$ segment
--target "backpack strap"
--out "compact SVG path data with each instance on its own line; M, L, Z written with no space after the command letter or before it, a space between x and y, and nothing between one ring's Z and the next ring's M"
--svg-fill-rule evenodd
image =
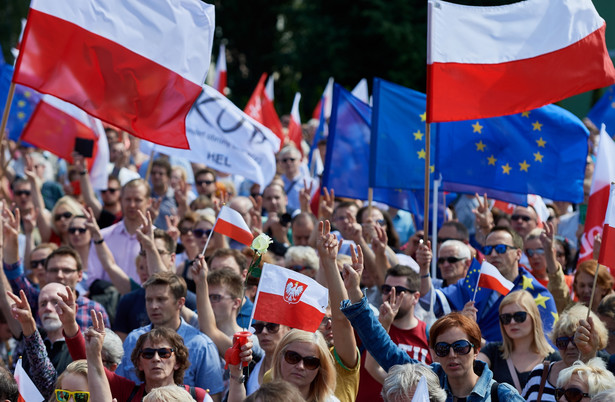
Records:
M491 386L491 401L494 402L499 402L499 396L498 391L499 383L496 381L494 381Z
M548 360L544 360L543 363L543 371L539 388L538 396L536 402L541 402L541 398L543 393L547 378L550 370L551 362Z
M131 402L136 394L140 387L141 386L135 385L132 390L130 396L128 397L127 402Z
M195 401L197 401L197 397L196 390L194 386L190 386L189 391L190 394Z

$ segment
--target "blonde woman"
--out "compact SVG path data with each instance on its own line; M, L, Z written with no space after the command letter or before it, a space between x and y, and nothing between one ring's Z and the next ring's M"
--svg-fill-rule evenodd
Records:
M520 290L508 294L502 301L499 308L500 318L500 325L503 341L490 343L484 347L478 355L478 359L485 361L493 372L494 380L511 384L521 393L533 368L546 359L551 361L560 359L548 342L544 333L540 314L533 298L530 293L524 290Z
M51 218L51 228L53 229L49 241L58 245L59 246L64 245L69 246L69 234L68 230L71 221L74 216L83 214L83 210L82 205L71 196L64 196L57 201L52 211Z
M54 395L51 399L52 401L63 402L75 401L76 402L87 402L90 397L88 382L88 366L87 362L84 358L83 360L77 360L69 364L63 372L57 379L55 388Z
M556 399L559 401L578 402L587 402L600 392L615 389L615 376L611 372L607 370L604 361L600 358L594 358L585 363L577 361L570 367L561 371L557 381Z

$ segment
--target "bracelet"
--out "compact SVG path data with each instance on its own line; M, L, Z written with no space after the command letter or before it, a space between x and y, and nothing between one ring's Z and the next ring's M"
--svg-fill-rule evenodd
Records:
M80 171L79 174L80 175L82 176L87 174L88 173L87 170L82 170L84 171Z
M234 376L233 374L229 373L231 379L232 379L236 381L241 384L245 383L246 379L245 375L243 373L239 376Z
M421 275L420 278L428 278L431 276L428 274L424 274L426 275Z
M95 245L99 245L103 243L104 242L104 238L99 239L101 240L93 240L93 242Z

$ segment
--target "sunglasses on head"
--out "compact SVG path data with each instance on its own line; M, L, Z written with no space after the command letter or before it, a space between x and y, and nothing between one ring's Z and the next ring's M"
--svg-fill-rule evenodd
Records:
M511 217L511 221L523 220L524 222L528 222L533 219L532 218L528 216L520 215L512 215Z
M68 228L68 233L73 234L80 233L78 234L83 234L87 232L87 228L83 228L72 227Z
M67 211L67 212L56 214L54 216L55 221L57 221L63 218L66 219L70 219L73 215L72 213Z
M453 264L458 262L459 261L465 260L465 258L461 258L450 256L448 257L439 257L437 260L438 265L445 263L443 262L448 262L449 264Z
M320 367L320 359L314 356L308 356L306 357L302 356L298 353L293 351L287 350L284 355L284 359L288 364L295 365L302 361L305 369L310 370L314 370Z
M483 254L487 256L492 254L491 253L495 248L496 253L499 254L504 254L510 249L516 249L516 247L504 244L498 244L496 245L488 245L483 247Z
M159 349L151 348L140 349L140 356L144 358L145 359L151 359L155 356L156 352L161 359L165 359L170 358L175 349L171 348L157 348Z
M31 269L36 269L39 265L44 266L47 259L45 258L46 259L35 260L31 260L30 263Z
M72 396L75 402L88 402L90 397L90 393L86 391L71 391L59 389L56 389L55 392L56 399L60 402L68 402Z
M203 229L194 229L193 231L192 229L193 235L197 238L201 238L204 236L209 236L212 230L210 229L205 230Z
M102 194L109 192L107 193L113 194L119 190L118 188L110 188L102 190L101 189L101 193L104 193Z
M266 328L268 333L273 334L277 333L279 331L280 325L281 324L269 323L253 323L251 328L254 328L254 334L261 334L264 328L265 329Z
M389 294L394 287L396 291L396 295L400 295L402 292L411 293L415 293L415 291L414 291L402 286L393 286L385 284L381 286L381 290L383 294Z
M510 313L500 314L499 316L500 320L503 325L507 325L510 324L512 319L517 323L523 323L527 318L527 312L522 311L518 311L511 314Z
M465 355L469 353L474 346L474 345L467 340L459 340L450 344L443 342L436 343L434 350L437 356L441 357L445 357L449 355L451 347L456 355Z
M13 193L17 196L21 196L26 195L24 196L29 196L31 195L31 191L29 190L18 190Z
M576 347L573 336L567 337L568 336L564 336L562 337L558 337L555 342L556 347L561 350L566 350L570 342L572 345Z
M532 257L535 255L544 255L545 253L545 252L544 248L539 248L535 249L526 249L525 252L528 257Z
M555 393L555 397L558 401L563 395L568 402L577 402L581 401L585 397L590 397L590 394L582 392L579 388L570 388L566 389L560 388L556 388Z

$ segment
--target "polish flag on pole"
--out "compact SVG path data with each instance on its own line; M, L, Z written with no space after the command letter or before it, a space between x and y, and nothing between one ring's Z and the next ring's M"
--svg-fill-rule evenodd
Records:
M44 397L43 397L25 371L22 366L22 360L20 356L15 368L14 377L18 385L19 393L18 401L29 402L40 402L44 401Z
M77 138L84 140L89 140L93 142L92 157L85 158L88 168L93 188L101 190L108 188L108 181L107 166L109 162L109 153L107 139L101 122L80 109L71 104L49 95L43 95L22 133L21 139L26 142L48 151L72 163L72 156Z
M311 332L317 331L325 314L328 303L328 290L313 279L294 271L274 265L265 263L261 275L254 305L253 319L279 324Z
M609 268L613 275L615 272L615 183L611 183L610 188L610 193L609 204L606 213L599 256L598 263L604 265Z
M615 80L615 71L605 44L605 22L596 11L591 0L558 1L544 0L528 0L500 6L469 6L434 0L430 0L428 8L427 96L427 122L439 122L474 119L513 114L540 107L583 92L613 84Z
M324 101L324 116L325 120L329 119L331 113L332 105L333 87L334 81L333 77L330 77L324 91L315 108L312 114L312 118L316 119L320 119L321 109L323 108L322 104Z
M227 206L222 206L214 226L213 231L229 237L247 246L251 245L254 237L245 221L239 212Z
M163 145L187 149L185 119L192 105L199 95L210 63L214 26L214 6L197 0L81 0L76 2L67 0L32 0L13 81L62 99L105 121L144 139Z
M604 125L602 125L600 135L596 160L588 204L585 222L584 232L581 238L581 247L579 257L579 263L593 258L593 245L595 236L602 233L605 216L609 202L609 195L610 183L615 181L615 152L615 143L608 134Z
M269 101L273 102L275 97L274 90L274 78L272 74L267 80L265 86L265 95Z
M504 296L508 294L513 288L514 284L505 278L495 266L484 260L481 266L481 270L479 274L478 285L476 289L479 287L487 288L496 291Z
M299 105L301 98L301 94L296 92L294 99L291 111L291 117L288 129L288 133L289 139L303 155L302 144L302 137L303 139L302 131L300 114L299 109Z
M222 94L226 96L227 86L227 73L226 56L225 45L221 43L216 65L216 69L215 74L214 83L213 87L217 90Z
M261 124L270 129L280 140L280 146L284 143L285 138L280 120L273 104L273 100L266 94L265 85L265 81L267 78L267 74L263 73L253 93L245 107L244 112Z

